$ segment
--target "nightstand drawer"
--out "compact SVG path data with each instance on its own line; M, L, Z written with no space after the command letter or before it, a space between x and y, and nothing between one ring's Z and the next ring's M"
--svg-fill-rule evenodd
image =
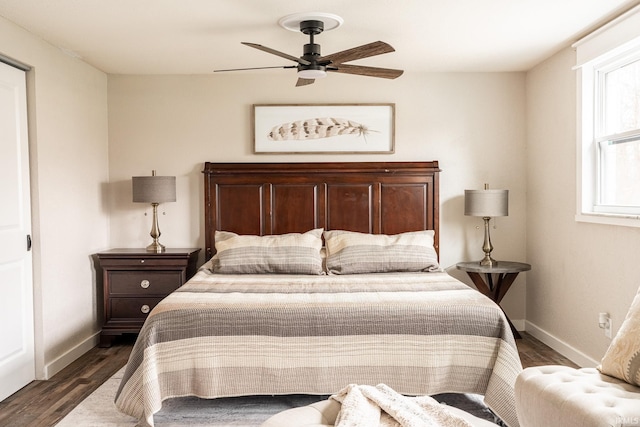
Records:
M177 266L179 267L184 265L184 261L178 258L139 257L119 258L109 258L101 259L101 266L104 268L111 268L115 267L122 268L124 267L129 268L140 268L159 267L172 268Z
M115 297L110 299L111 309L110 316L111 320L126 319L143 319L147 317L149 313L163 298L119 298Z
M136 295L140 296L145 295L167 295L181 286L183 275L181 271L108 271L109 289L109 295Z

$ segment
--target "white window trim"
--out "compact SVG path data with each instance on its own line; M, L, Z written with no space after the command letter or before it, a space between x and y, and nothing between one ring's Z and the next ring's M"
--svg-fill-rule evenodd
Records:
M599 212L595 205L597 170L596 150L591 147L595 140L595 131L592 118L599 112L594 112L595 84L594 69L612 61L640 45L640 6L637 6L579 41L573 45L577 52L577 64L575 68L577 72L577 157L576 168L577 176L576 221L612 225L632 227L640 227L640 215L630 214L620 214Z

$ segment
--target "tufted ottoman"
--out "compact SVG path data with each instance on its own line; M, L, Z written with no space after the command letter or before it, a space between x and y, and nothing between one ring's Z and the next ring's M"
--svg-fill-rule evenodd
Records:
M273 416L263 423L260 427L333 427L335 421L341 408L341 404L332 399L328 399L309 405L297 408L293 408L279 413ZM474 427L496 427L496 424L490 422L479 418L457 408L448 406L447 408L453 413L463 418Z
M527 368L517 378L515 386L517 416L521 427L604 427L608 426L623 427L640 426L640 388L601 373L595 368L576 369L564 366L544 366Z

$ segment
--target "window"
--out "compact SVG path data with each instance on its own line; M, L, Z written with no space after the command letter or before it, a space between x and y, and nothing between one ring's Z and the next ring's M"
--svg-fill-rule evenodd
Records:
M595 128L594 148L597 165L596 195L593 208L595 212L635 215L640 215L640 59L640 50L609 65L596 70L595 110L596 114L594 122Z
M578 136L579 195L577 220L640 227L640 8L635 8L628 13L575 44L578 63L577 68L579 75L578 99L580 123Z

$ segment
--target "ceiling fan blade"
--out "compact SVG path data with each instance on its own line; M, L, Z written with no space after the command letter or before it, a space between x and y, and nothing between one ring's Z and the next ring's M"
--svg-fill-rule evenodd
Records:
M391 79L395 79L403 74L403 70L391 69L365 66L342 64L337 64L339 65L326 67L328 72L333 72L359 75L383 78Z
M258 67L242 68L228 69L212 70L215 72L219 72L238 71L252 70L269 69L280 69L297 68L297 66L293 65L289 66L274 66Z
M393 47L386 43L381 41L377 41L364 45L328 55L320 58L317 62L324 63L341 64L345 62L365 58L395 51Z
M310 62L301 58L290 55L258 44L246 42L240 42L243 44L265 52L287 59L291 60L300 64L306 65L310 65Z
M296 85L296 87L308 85L313 84L315 81L315 79L310 79L298 78Z

